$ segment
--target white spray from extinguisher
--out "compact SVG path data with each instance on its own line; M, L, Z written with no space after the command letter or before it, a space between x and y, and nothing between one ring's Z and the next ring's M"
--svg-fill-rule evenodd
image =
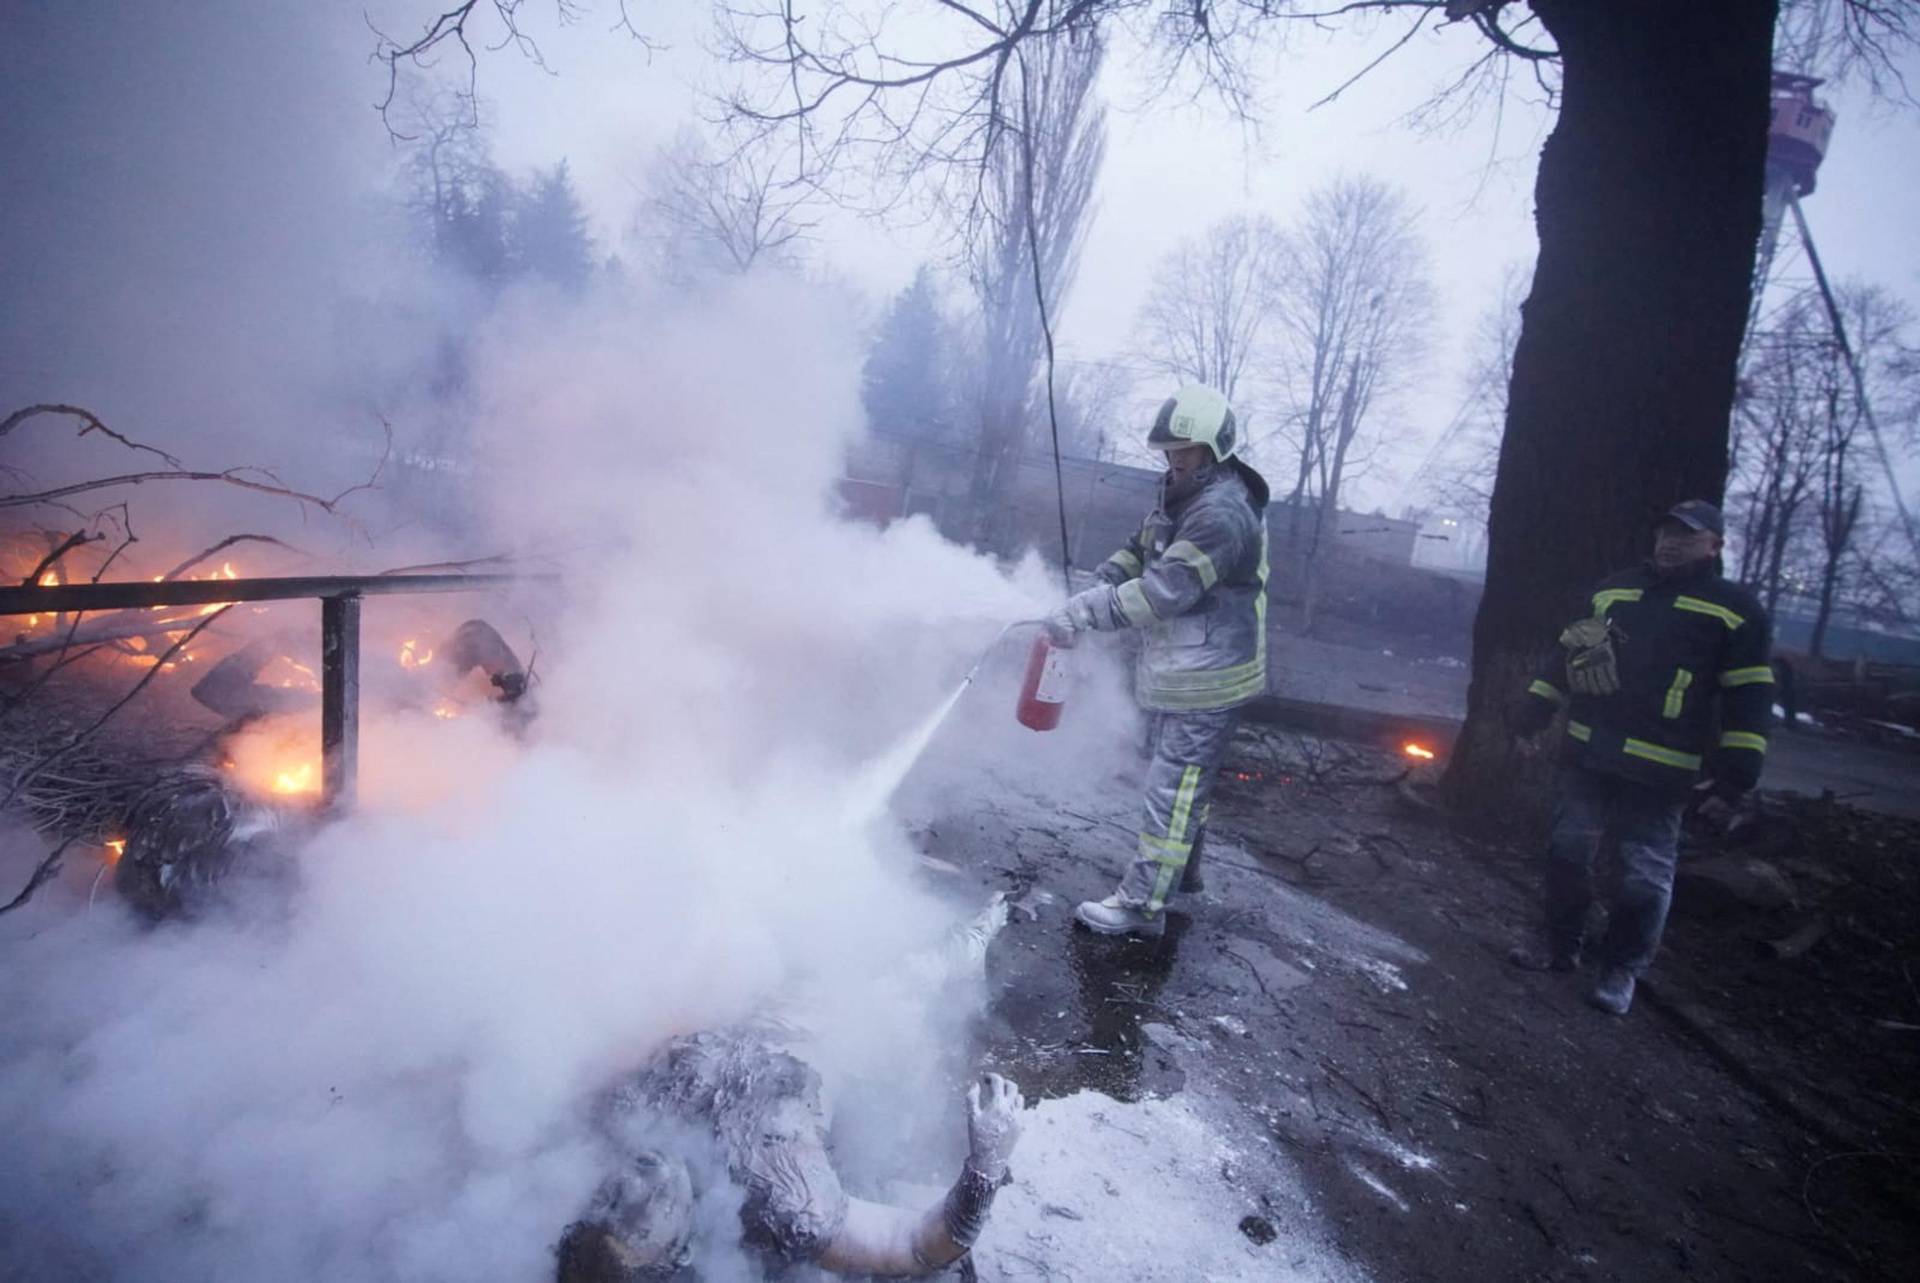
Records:
M1012 631L1025 627L1042 627L1029 665L1017 715L1023 724L1039 730L1051 729L1059 720L1059 706L1064 700L1064 668L1059 662L1048 664L1048 655L1058 658L1063 650L1050 644L1042 620L1020 620L1004 627L952 692L924 721L859 772L846 796L845 819L850 826L862 826L876 818L1002 640ZM1054 710L1045 725L1036 725L1028 712L1038 694ZM1036 672L1047 680L1037 681Z

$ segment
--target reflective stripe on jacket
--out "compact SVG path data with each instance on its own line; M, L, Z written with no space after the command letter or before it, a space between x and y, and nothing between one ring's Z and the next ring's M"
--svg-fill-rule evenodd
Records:
M1096 629L1140 628L1144 639L1135 674L1135 695L1142 708L1162 712L1217 710L1236 706L1265 693L1267 682L1266 580L1269 572L1264 511L1269 497L1266 483L1255 470L1236 459L1210 466L1184 494L1174 491L1164 477L1156 506L1134 538L1097 568L1110 590L1094 611Z
M1565 759L1584 768L1684 792L1701 772L1740 788L1752 788L1760 777L1772 719L1773 677L1770 665L1770 623L1759 601L1746 589L1719 576L1708 562L1692 574L1663 579L1648 565L1608 577L1589 596L1592 613L1610 620L1621 689L1607 696L1569 694L1564 651L1556 649L1537 670L1527 693L1549 704L1568 706Z

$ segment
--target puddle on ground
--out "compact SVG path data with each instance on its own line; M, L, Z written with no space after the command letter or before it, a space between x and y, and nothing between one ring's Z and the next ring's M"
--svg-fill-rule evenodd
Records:
M1166 935L1155 942L1100 936L1063 922L1057 913L1014 923L1000 934L986 962L992 997L981 1031L986 1066L1014 1078L1031 1099L1061 1098L1088 1089L1128 1102L1178 1092L1185 1082L1170 1050L1142 1033L1142 1024L1167 1023L1170 1015L1157 1004L1192 922L1183 912L1169 910Z

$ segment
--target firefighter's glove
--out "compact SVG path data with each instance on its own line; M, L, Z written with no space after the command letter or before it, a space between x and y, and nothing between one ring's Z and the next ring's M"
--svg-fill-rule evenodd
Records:
M1568 651L1566 660L1569 688L1576 694L1604 696L1617 692L1620 688L1614 645L1615 634L1609 621L1599 615L1572 623L1560 634L1559 642Z
M1729 833L1738 826L1744 818L1748 790L1726 780L1705 780L1696 785L1691 801L1693 813L1700 819L1722 833Z
M1112 591L1107 585L1100 584L1075 595L1047 618L1046 625L1051 638L1056 644L1070 645L1078 633L1095 629L1096 603Z

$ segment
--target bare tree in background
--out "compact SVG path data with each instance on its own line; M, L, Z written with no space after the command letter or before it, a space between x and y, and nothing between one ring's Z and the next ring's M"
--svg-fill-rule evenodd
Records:
M442 90L410 98L405 108L409 145L403 165L409 189L407 201L414 226L428 257L437 265L456 270L474 281L497 286L511 274L510 230L513 201L512 183L494 162L478 106L461 95Z
M1818 471L1815 479L1814 512L1817 539L1812 566L1816 608L1808 650L1816 658L1822 658L1836 603L1846 594L1848 574L1856 568L1858 543L1869 508L1861 472L1872 465L1862 454L1873 447L1865 433L1866 411L1856 393L1837 340L1825 349L1825 370L1815 390ZM1854 285L1840 289L1840 303L1868 389L1883 411L1910 422L1915 404L1902 336L1912 319L1907 307L1878 287Z
M1920 568L1909 558L1903 529L1894 521L1873 522L1870 515L1855 540L1857 549L1852 575L1844 586L1841 601L1856 619L1868 624L1898 628L1910 628L1920 620Z
M1426 253L1403 197L1394 189L1372 178L1346 178L1311 192L1297 225L1288 230L1271 277L1278 359L1291 404L1280 430L1290 442L1294 471L1286 523L1291 554L1305 562L1306 625L1311 629L1319 579L1316 565L1330 534L1357 440L1375 421L1384 399L1417 368L1432 312Z
M1241 403L1248 367L1261 348L1274 312L1274 293L1284 246L1280 231L1270 218L1240 215L1216 222L1199 238L1185 240L1159 263L1136 326L1139 360L1177 380L1199 382L1218 389L1234 404L1244 432L1247 415Z
M1035 381L1051 346L1050 324L1071 286L1087 229L1093 189L1105 152L1104 110L1092 92L1104 55L1104 46L1091 34L1067 33L1021 50L1010 71L1008 116L989 152L971 218L967 257L968 277L980 310L980 348L973 402L979 430L969 496L974 515L973 539L986 546L1034 421L1046 419L1044 403L1036 414Z
M1484 525L1488 516L1513 371L1513 355L1520 328L1520 307L1530 288L1530 272L1524 265L1512 264L1504 271L1497 297L1481 312L1468 339L1461 405L1415 474L1414 484L1435 508Z
M1124 367L1106 363L1062 363L1060 381L1056 392L1061 446L1064 455L1101 462L1114 462L1128 435L1140 435L1141 429L1123 419L1134 387L1134 378Z
M1442 781L1445 800L1462 814L1509 819L1548 768L1519 750L1504 713L1582 587L1640 551L1648 515L1681 498L1723 494L1734 377L1751 295L1777 19L1826 14L1820 73L1851 72L1904 99L1897 63L1920 37L1920 0L1447 0L1371 0L1327 5L1285 0L938 0L907 24L885 0L828 0L804 13L790 0L722 0L719 47L746 75L726 104L731 118L754 130L791 136L808 175L844 174L864 188L888 176L950 191L973 185L996 138L1017 54L1065 32L1129 28L1157 60L1161 87L1190 97L1209 92L1244 119L1256 100L1254 71L1291 27L1375 22L1392 40L1348 85L1435 26L1462 51L1456 75L1436 92L1439 109L1499 100L1509 84L1540 87L1558 110L1533 189L1540 252L1516 358L1490 518L1487 588L1476 617L1468 716ZM385 42L378 53L390 71L431 51L472 7L455 9L411 43Z
M654 273L683 286L702 276L739 274L766 265L793 265L814 226L808 207L808 193L780 177L778 158L767 148L750 146L721 157L696 130L684 129L654 155L642 181L642 199L630 225L630 239L643 250L643 257Z
M1729 508L1737 514L1740 547L1738 578L1760 595L1770 613L1776 611L1793 543L1820 470L1820 411L1840 390L1847 373L1837 364L1827 319L1818 296L1807 290L1793 297L1771 325L1749 337L1746 373L1737 407L1740 447L1733 468Z
M1835 608L1866 601L1882 616L1899 616L1906 578L1878 552L1886 540L1873 530L1874 508L1869 436L1862 433L1867 422L1845 351L1836 339L1822 297L1810 287L1795 294L1751 337L1738 412L1742 427L1729 504L1740 535L1739 575L1773 610L1792 593L1812 602L1814 617L1809 650L1822 655ZM1869 395L1888 423L1905 426L1910 441L1916 406L1916 369L1903 336L1913 320L1905 307L1878 288L1849 285L1838 296Z

